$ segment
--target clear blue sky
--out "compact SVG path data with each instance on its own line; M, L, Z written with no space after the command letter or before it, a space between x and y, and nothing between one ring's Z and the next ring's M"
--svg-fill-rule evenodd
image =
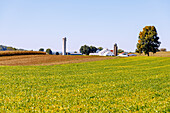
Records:
M170 0L0 0L0 45L6 45L15 47L20 48L37 50L42 47L46 49L51 48L54 52L54 50L61 51L62 47L62 38L67 36L67 50L72 51L79 50L80 46L85 44L89 45L93 45L97 47L102 46L102 47L112 49L114 42L118 44L119 48L123 49L127 51L135 51L139 33L144 27L150 25L154 25L157 29L158 35L160 38L161 44L160 48L166 48L170 51Z

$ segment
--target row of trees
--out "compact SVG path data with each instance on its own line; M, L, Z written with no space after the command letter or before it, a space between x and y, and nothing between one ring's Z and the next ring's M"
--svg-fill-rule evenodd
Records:
M23 49L19 49L12 47L8 46L0 45L0 51L26 51Z
M46 53L51 54L52 54L52 51L49 47L47 50L46 48ZM38 50L44 52L44 48L41 48Z
M89 55L89 53L96 53L98 49L100 51L104 48L100 47L96 48L95 46L91 46L83 45L85 46L81 46L80 51L83 55L84 54ZM49 54L52 54L52 51L49 47L48 50L47 48L45 52ZM121 49L118 49L118 53L121 53L125 51ZM44 49L42 48L40 48L39 51L43 51L44 53ZM59 55L61 53L57 52L56 51L55 55ZM77 51L73 52L76 53L77 53Z
M47 55L48 54L52 54L52 50L49 48L47 49L46 50ZM44 48L40 48L39 51L43 51L44 53ZM54 53L57 55L59 55L59 52Z
M99 51L103 49L102 47L98 47L98 48L94 46L83 45L85 46L81 46L80 51L83 55L84 54L89 55L89 53L96 53L97 50L99 50Z
M83 55L84 54L89 55L89 53L96 53L98 49L99 52L100 51L104 49L102 47L98 47L98 48L94 46L83 45L85 46L81 46L80 51ZM118 49L118 53L121 53L125 51L121 49Z

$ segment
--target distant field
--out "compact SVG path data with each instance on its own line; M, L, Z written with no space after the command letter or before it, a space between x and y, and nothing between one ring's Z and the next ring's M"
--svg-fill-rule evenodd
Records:
M113 59L116 57L109 57L93 56L73 56L67 55L69 56L55 55L18 55L16 56L6 56L0 57L0 65L6 65L10 66L21 65L53 65L58 64L75 63L84 62L95 61L109 59Z
M26 66L27 65L54 65L59 64L76 63L85 62L96 61L110 59L120 58L118 57L109 57L93 56L70 56L54 55L42 55L46 52L33 52L32 54L28 55L21 54L19 55L15 54L16 55L1 56L1 54L7 53L5 54L10 54L10 52L6 52L0 52L0 65L6 65L11 66L22 65ZM158 52L155 54L150 53L150 56L168 57L170 57L170 52ZM143 53L142 55L136 54L139 56L145 56ZM36 55L36 53L40 54L41 55ZM29 51L26 52L29 54ZM11 52L12 53L14 54L15 52ZM35 55L32 55L33 54Z
M166 51L168 52L158 52L154 54L152 53L150 53L150 56L154 56L165 57L170 57L170 51ZM141 54L141 55L137 53L135 53L139 56L147 56L145 54Z
M170 57L146 57L143 56L139 57L134 57L114 59L110 59L99 61L79 63L48 66L0 66L0 112L59 112L127 112L170 112Z
M7 56L20 55L36 55L41 54L45 55L46 53L47 52L35 51L0 51L0 56Z

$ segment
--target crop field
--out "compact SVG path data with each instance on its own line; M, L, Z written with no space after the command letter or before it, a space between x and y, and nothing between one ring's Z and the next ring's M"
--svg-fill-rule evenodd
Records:
M141 56L139 57L134 57L113 59L109 59L100 61L86 62L81 63L65 64L46 66L0 66L0 112L68 112L170 112L170 57L151 57Z
M154 53L150 52L150 56L165 57L170 57L170 51L165 51L167 52L157 52L153 54ZM135 53L136 54L139 56L146 56L144 53L140 55L141 54Z
M86 62L102 60L110 59L114 59L117 57L110 57L94 56L88 56L78 55L80 56L69 55L64 56L62 55L16 55L14 56L1 56L0 59L0 65L14 66L18 66L18 65L22 66L35 65L53 65L60 64L75 63Z
M20 55L36 55L41 54L42 55L46 54L46 52L38 51L0 51L0 56L7 56Z

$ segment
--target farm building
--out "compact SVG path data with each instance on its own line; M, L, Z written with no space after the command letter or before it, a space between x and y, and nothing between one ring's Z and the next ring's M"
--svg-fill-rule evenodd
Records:
M121 53L117 56L124 57L128 57L128 53L127 52L123 52Z
M104 53L103 56L114 56L114 53L110 51L108 51Z
M92 55L105 56L114 56L114 53L110 51L112 50L110 50L106 48L107 49L104 49L100 51L97 53L91 53L88 55Z
M95 55L99 56L99 53L91 53L88 55Z
M82 53L78 53L68 52L67 55L82 55Z
M138 55L126 52L123 52L121 53L117 56L123 57L136 56Z

